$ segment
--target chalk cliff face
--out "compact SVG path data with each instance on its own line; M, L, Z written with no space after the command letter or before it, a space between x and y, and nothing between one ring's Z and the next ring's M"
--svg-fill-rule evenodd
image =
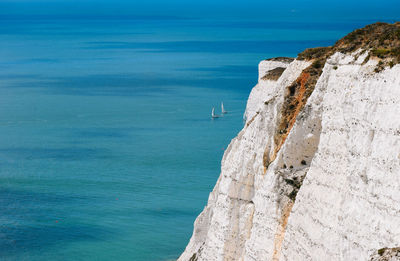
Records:
M393 45L383 54L370 41L360 48L351 48L349 40L366 39L370 31L379 32L384 27L400 34L400 25L377 24L377 26L343 39L331 48L304 52L295 60L281 58L263 61L259 65L260 76L258 84L254 87L249 97L246 110L246 122L242 131L231 142L222 159L221 174L204 210L195 221L193 236L179 260L368 260L386 260L400 256L400 140L400 66Z

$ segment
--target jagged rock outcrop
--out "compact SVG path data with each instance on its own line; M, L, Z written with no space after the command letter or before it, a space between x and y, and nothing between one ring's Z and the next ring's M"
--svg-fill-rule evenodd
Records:
M333 47L305 50L296 60L280 59L261 61L259 81L250 94L246 110L246 122L242 131L231 142L222 159L221 174L209 198L207 206L195 221L193 235L180 260L387 260L375 259L385 255L395 259L397 255L383 249L395 249L400 243L400 71L398 51L400 47L394 41L400 42L400 24L385 24L379 23L355 31L339 41Z

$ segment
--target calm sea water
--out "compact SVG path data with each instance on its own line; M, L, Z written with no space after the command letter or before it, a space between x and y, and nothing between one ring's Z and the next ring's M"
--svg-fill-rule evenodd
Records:
M321 22L223 21L172 19L135 19L25 20L8 18L0 21L0 260L175 260L184 249L191 235L193 222L206 203L209 194L218 178L223 151L243 125L242 116L248 94L257 80L257 65L260 60L275 56L294 56L307 47L329 45L353 29L368 23L364 21L336 23ZM218 113L221 100L230 113L218 120L210 120L211 107L215 106Z

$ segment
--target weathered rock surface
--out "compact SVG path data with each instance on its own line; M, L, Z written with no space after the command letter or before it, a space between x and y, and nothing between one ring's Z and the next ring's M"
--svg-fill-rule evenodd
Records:
M396 261L400 260L400 247L396 247L398 248L382 248L376 251L371 258L370 261Z
M267 60L260 63L259 68L260 73L259 82L253 89L249 97L246 110L247 119L244 128L231 142L222 159L221 174L209 198L207 206L195 221L193 235L180 260L372 260L397 260L397 254L384 250L400 246L400 65L387 66L377 71L376 67L381 64L377 58L369 56L371 49L360 49L345 53L330 50L329 55L319 69L314 60ZM265 74L279 67L285 69L277 80L262 79ZM312 85L312 91L309 83L313 77L316 81Z

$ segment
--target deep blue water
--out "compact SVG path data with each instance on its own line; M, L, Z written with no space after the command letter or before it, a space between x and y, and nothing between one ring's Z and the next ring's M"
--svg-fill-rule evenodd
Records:
M168 260L177 258L184 249L191 235L193 222L206 203L209 194L218 178L223 151L242 126L242 116L248 94L257 80L257 65L260 60L276 56L294 56L307 47L326 46L368 21L329 22L257 21L234 21L198 19L97 19L24 19L8 17L0 21L0 260ZM229 112L225 117L214 121L209 118L211 109L214 105L218 111L221 100Z

